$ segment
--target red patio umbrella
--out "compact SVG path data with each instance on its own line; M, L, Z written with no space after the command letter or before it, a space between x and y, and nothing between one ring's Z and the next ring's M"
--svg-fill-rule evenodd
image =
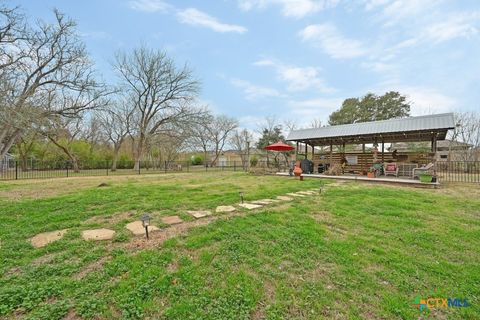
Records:
M279 142L269 145L264 148L265 150L276 151L280 151L282 152L294 150L295 148L291 146L280 141Z

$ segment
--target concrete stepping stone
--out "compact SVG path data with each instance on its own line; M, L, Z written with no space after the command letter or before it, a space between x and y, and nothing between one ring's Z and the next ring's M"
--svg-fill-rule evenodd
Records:
M125 227L135 235L144 235L145 233L145 229L143 226L141 221L133 221L135 222L128 223ZM149 225L148 227L148 231L150 232L159 230L159 228L153 225Z
M228 212L232 212L236 210L235 207L231 206L219 206L216 208L216 212L219 213Z
M282 196L278 196L275 198L281 201L292 201L293 199L292 197Z
M306 195L312 195L316 194L315 192L311 191L300 191L296 193Z
M67 231L69 229L62 229L64 230L59 230L55 231L42 233L38 234L30 239L31 244L35 247L38 248L43 247L50 243L58 240L62 238Z
M175 215L176 216L172 216L162 217L161 220L164 223L170 225L178 224L183 222L183 220L179 217Z
M110 229L100 228L102 229L98 229L86 230L82 232L82 236L84 240L94 240L98 241L103 240L112 240L115 233L115 231Z
M296 193L287 193L287 195L295 197L306 197L306 195L304 195Z
M187 211L187 213L191 215L195 218L197 219L202 218L208 216L209 216L213 213L211 211L205 210L201 210L197 211Z
M239 205L239 206L245 208L249 210L261 208L262 206L262 205L250 203L242 203L240 204Z
M268 205L274 203L279 202L279 200L273 199L259 199L261 200L252 201L251 203L264 205Z

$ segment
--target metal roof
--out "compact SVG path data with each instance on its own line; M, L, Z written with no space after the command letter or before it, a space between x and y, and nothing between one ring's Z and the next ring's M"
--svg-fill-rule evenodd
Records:
M289 141L298 141L310 143L315 142L315 145L340 142L349 143L359 142L360 143L368 143L376 141L378 139L382 139L386 142L405 141L423 141L431 139L434 133L439 141L445 139L446 134L449 129L454 129L455 123L453 113L438 114L397 119L330 126L310 129L294 130L290 132L286 140Z

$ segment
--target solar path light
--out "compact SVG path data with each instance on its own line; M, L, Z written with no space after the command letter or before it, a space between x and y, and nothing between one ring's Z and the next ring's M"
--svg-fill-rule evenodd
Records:
M241 200L242 205L244 202L244 192L239 192L239 193Z
M151 217L146 213L142 215L141 218L142 225L145 229L146 236L147 240L149 239L148 226L150 225Z

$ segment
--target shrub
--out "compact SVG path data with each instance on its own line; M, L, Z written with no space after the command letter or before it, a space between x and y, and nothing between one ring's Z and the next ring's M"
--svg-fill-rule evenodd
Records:
M250 166L252 167L256 167L256 166L258 163L258 158L255 156L253 156L250 160Z

